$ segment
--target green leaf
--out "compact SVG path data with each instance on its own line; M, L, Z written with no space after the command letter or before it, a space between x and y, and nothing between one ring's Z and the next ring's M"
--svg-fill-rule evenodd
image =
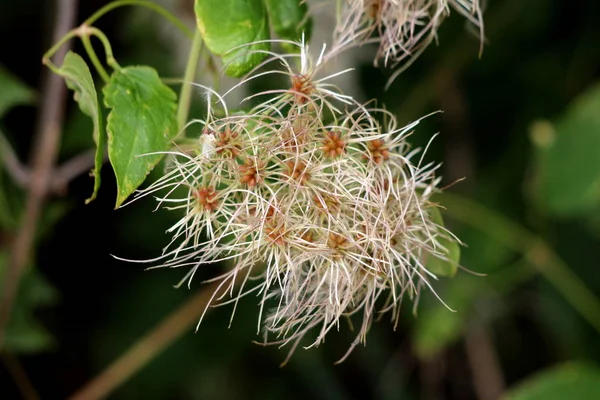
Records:
M13 310L9 327L7 329L5 339L5 344L6 348L15 353L26 353L30 354L45 351L52 348L55 344L55 340L50 333L46 330L44 326L33 317L33 313L25 314L18 310Z
M535 270L524 260L511 265L503 267L485 277L462 274L451 282L440 295L446 303L457 312L452 312L442 305L434 296L425 297L419 307L418 317L413 327L412 335L415 352L422 359L429 359L460 338L467 322L479 317L474 314L476 304L478 313L493 314L493 308L498 304L500 296L513 290L518 285L531 278Z
M65 57L63 64L56 72L65 78L67 86L74 91L74 97L83 113L91 117L94 126L93 137L96 144L95 161L95 166L92 174L94 177L94 189L91 197L86 200L86 204L95 199L101 183L101 176L100 174L103 162L103 155L105 144L105 136L103 128L103 120L97 94L92 76L88 67L82 57L75 53L69 51Z
M506 393L501 399L505 400L582 400L597 399L600 394L600 368L594 365L585 363L569 363L554 367L539 373L527 379Z
M445 249L445 259L432 256L427 259L426 266L429 271L438 276L443 276L452 277L456 275L457 270L460 259L460 247L458 243L445 235L438 238L438 243ZM439 208L433 206L430 210L430 217L433 222L440 226L444 226L443 220Z
M5 337L5 347L14 353L31 353L46 350L54 344L54 339L37 319L34 314L37 308L55 304L58 299L58 292L34 269L30 268L25 272L20 284ZM6 253L0 253L0 285L4 285L8 258Z
M35 92L29 88L16 77L0 65L0 118L2 118L9 109L18 105L32 104L35 100Z
M440 295L456 312L451 311L443 305L436 298L428 297L420 310L414 326L413 335L413 344L416 354L423 359L427 359L433 356L460 337L463 331L466 320L469 316L471 304L485 286L482 285L481 278L462 274L459 278L455 279L445 292Z
M537 151L537 189L536 197L541 206L554 214L564 216L584 215L598 210L600 203L600 163L597 150L600 149L600 85L596 85L579 97L571 106L567 112L554 123L538 122L532 128L531 135Z
M266 54L258 51L270 49L270 43L252 43L258 41L264 41L270 39L267 13L262 0L195 0L195 13L199 29L208 48L215 54L221 56L226 67L225 72L230 76L239 77L245 74L258 65Z
M419 315L417 319L415 331L413 335L414 340L413 344L415 352L421 359L429 359L460 337L464 328L465 318L464 314L457 312L452 312L441 305L432 309L425 315Z
M496 240L472 228L466 228L457 233L469 245L461 253L461 264L468 269L478 273L485 272L485 277L472 275L468 273L459 275L451 281L448 280L436 283L435 289L446 304L457 312L451 312L433 296L422 296L419 305L418 316L412 327L412 341L416 355L424 359L430 358L457 341L462 335L468 323L477 323L483 314L485 319L495 318L498 311L497 306L502 298L524 282L536 276L536 272L526 258L515 258L517 255L498 244ZM489 221L491 230L495 229L494 221ZM444 203L443 196L440 202Z
M309 40L312 27L312 19L307 17L308 7L305 1L299 0L264 0L268 11L270 24L274 32L281 38L296 41L300 41L304 32L306 42ZM291 51L296 50L291 46L285 46L286 50Z
M162 158L162 154L149 154L168 150L174 137L178 132L176 116L176 95L172 90L162 83L156 71L148 66L137 66L124 68L113 73L110 81L104 89L105 103L111 110L108 116L107 130L108 136L108 151L110 160L116 175L118 192L116 203L117 208L136 189L140 186L150 172Z

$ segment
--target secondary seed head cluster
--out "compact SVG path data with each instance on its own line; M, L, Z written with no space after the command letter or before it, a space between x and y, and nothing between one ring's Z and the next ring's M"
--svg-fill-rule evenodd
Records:
M375 42L379 44L376 60L383 60L384 65L395 67L405 61L407 67L437 36L437 31L442 22L450 13L451 8L462 15L475 26L479 28L479 34L483 43L483 24L481 13L480 0L346 0L342 2L342 7L335 33L338 42L342 43L355 42L364 43ZM401 68L395 72L394 77L404 69Z

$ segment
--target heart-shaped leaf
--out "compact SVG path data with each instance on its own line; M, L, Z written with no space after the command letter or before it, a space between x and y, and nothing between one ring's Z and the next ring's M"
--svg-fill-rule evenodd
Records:
M429 271L438 276L445 276L452 277L456 274L458 265L460 260L460 246L455 240L451 240L446 234L437 238L438 244L445 249L444 254L445 258L442 258L431 256L427 259L426 266ZM433 222L440 226L444 226L443 220L440 212L437 207L432 207L429 211L430 217Z
M116 207L120 206L127 197L142 184L146 177L164 155L155 153L169 150L172 140L178 132L176 116L176 94L161 81L155 69L145 66L134 66L115 71L103 91L105 103L111 110L108 116L107 129L109 158L115 172L118 190Z
M95 166L92 174L94 177L94 189L91 197L86 200L86 204L95 199L101 183L101 176L100 174L103 162L103 155L105 144L105 136L103 126L102 112L100 108L97 94L92 76L88 67L82 57L77 54L72 52L68 52L61 67L56 72L65 78L67 86L75 92L74 97L83 113L92 118L94 128L93 137L96 144L95 161Z
M600 368L591 364L577 363L568 363L547 370L537 374L529 378L512 389L501 398L504 400L584 400L595 399L600 396Z
M301 40L303 34L306 41L310 38L312 27L312 20L307 16L308 8L306 2L299 0L264 0L268 11L270 24L273 30L280 38L295 41ZM293 51L295 46L284 46L286 50Z
M259 41L264 41L270 39L267 12L262 0L195 0L195 11L199 29L208 48L215 54L221 56L225 65L225 72L230 76L239 77L245 74L260 63L266 54L258 51L270 49L270 44L265 42L255 43Z
M31 104L35 99L35 92L29 88L16 77L0 65L0 118L2 118L9 109L17 105L26 104Z

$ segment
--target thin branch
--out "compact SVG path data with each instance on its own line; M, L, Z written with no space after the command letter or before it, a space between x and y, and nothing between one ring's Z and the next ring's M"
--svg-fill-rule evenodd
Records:
M498 359L490 333L484 325L473 326L468 328L465 337L465 347L469 363L473 377L474 388L479 400L498 400L505 389L504 377Z
M75 156L62 164L56 168L51 178L49 191L53 193L63 193L69 182L86 172L88 172L95 166L95 149L91 149ZM108 162L108 153L104 152L104 162Z
M192 39L194 34L189 28L170 12L161 6L150 1L130 0L123 0L119 1L114 1L106 5L95 13L84 22L85 25L92 25L100 18L113 9L124 6L139 6L146 7L160 14L161 15L175 26L184 34L189 38Z
M8 372L17 386L24 400L37 400L41 398L35 389L26 373L19 361L12 353L5 352L1 355Z
M124 383L142 368L149 363L168 346L174 342L185 332L189 330L199 319L219 284L218 282L206 286L200 289L197 294L169 315L144 337L139 340L100 374L71 397L70 400L92 400L105 398Z
M421 398L427 400L440 400L444 398L443 389L443 382L447 369L446 356L442 351L435 356L429 359L423 360L420 365L421 391Z
M63 121L66 96L66 88L61 77L46 71L41 109L34 145L33 166L30 187L22 222L12 247L0 305L0 352L2 348L5 329L8 324L14 299L17 292L24 267L29 258L43 204L47 193L49 178L52 174L60 139ZM76 18L77 0L58 0L52 42L57 42L74 26ZM59 60L63 59L69 46L67 45L60 50L57 56Z
M95 149L90 149L79 154L68 160L55 168L49 180L48 188L47 189L48 193L59 194L63 193L67 184L74 179L93 168L95 164ZM0 132L0 160L5 166L8 173L19 187L26 189L31 185L32 175L29 169L19 160L10 144ZM104 162L108 162L108 156L105 151L104 158Z

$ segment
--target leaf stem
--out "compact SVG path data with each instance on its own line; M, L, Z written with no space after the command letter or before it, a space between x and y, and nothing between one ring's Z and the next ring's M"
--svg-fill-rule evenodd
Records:
M23 399L28 400L36 400L41 399L39 395L18 359L12 354L8 352L3 352L2 358L8 372L12 377L21 394Z
M543 239L506 217L482 205L459 196L444 193L442 203L448 208L444 213L456 220L471 226L484 232L510 248L527 256L532 265L555 287L582 317L586 320L600 333L600 301L596 296L585 284L551 248Z
M84 24L92 26L91 25L111 10L124 6L141 6L146 7L158 13L179 29L184 34L191 39L193 35L192 31L174 15L161 6L150 1L138 0L121 0L119 1L115 1L106 5L96 12L85 21Z
M110 81L110 77L102 64L99 60L91 43L89 34L82 34L81 37L84 47L92 63L103 80L106 84Z
M178 129L181 131L185 125L188 116L191 103L191 98L194 78L196 74L203 42L199 30L196 30L191 47L180 92L177 115Z
M114 69L117 70L121 69L120 65L119 65L114 57L112 49L110 42L104 33L100 30L94 27L88 27L89 34L96 36L103 44L106 56L106 63Z
M45 65L55 73L58 74L58 68L52 63L51 58L56 53L57 53L60 48L71 39L80 35L79 27L70 31L66 34L52 47L43 55L42 62Z

